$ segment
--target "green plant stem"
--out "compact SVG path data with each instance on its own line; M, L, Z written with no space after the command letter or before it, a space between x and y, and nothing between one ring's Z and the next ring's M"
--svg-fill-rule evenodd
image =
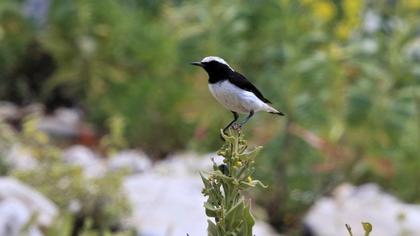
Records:
M205 207L207 216L214 219L214 221L209 220L208 236L231 236L235 235L252 236L252 228L254 224L254 219L251 214L250 209L250 205L246 203L243 194L244 191L259 184L263 186L260 181L252 180L252 175L254 171L255 157L260 148L256 148L251 151L247 151L247 145L239 129L230 129L228 135L221 133L226 141L222 147L217 153L223 157L223 164L218 165L214 163L212 172L208 173L206 178L201 174L204 185L203 194L208 197Z

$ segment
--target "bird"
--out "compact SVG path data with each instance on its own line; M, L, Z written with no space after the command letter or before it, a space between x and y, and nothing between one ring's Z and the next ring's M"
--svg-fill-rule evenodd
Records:
M193 65L201 67L208 73L208 86L211 93L216 100L233 114L233 119L223 130L224 134L239 118L239 113L248 114L244 121L237 124L240 128L251 119L256 112L263 111L281 116L285 114L271 106L271 102L243 75L232 68L223 58L215 56L207 56L200 61L190 63Z

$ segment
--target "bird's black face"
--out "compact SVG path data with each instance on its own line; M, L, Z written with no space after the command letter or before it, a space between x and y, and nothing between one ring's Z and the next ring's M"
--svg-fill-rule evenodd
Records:
M218 61L212 60L213 61L203 62L192 62L191 64L193 65L202 67L208 73L210 77L217 76L225 76L233 70L226 64L222 63Z

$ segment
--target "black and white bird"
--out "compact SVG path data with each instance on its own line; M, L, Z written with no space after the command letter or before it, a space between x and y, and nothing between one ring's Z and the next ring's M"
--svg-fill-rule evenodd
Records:
M193 62L190 64L201 67L209 74L208 84L210 92L214 96L216 100L233 113L234 119L223 129L223 133L239 119L239 113L247 113L248 115L244 121L238 124L240 127L246 123L253 116L255 112L263 111L282 116L285 115L271 106L271 102L266 98L262 94L258 89L241 74L237 72L222 58L214 56L207 56L199 62Z

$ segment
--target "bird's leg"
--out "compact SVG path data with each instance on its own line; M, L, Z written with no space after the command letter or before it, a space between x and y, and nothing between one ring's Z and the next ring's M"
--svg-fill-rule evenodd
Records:
M237 121L239 117L238 113L232 111L232 113L234 117L234 118L223 130L224 133L226 133L226 131L231 125Z
M239 116L237 112L231 111L234 117L234 119L223 129L223 133L227 134L226 133L227 129L234 123L238 120ZM222 138L221 136L222 140L224 140L223 137Z
M251 110L249 114L244 121L239 124L239 128L240 128L246 123L247 123L254 114L254 111Z

